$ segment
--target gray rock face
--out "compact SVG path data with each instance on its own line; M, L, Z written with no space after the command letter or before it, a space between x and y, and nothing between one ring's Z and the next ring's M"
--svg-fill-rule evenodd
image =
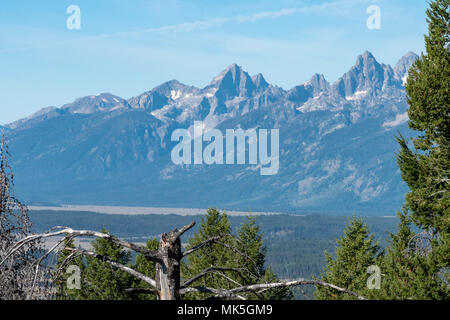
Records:
M372 54L366 51L364 54L358 57L355 65L335 83L333 85L332 89L334 93L344 98L355 98L355 96L376 96L380 95L385 91L392 88L400 87L401 84L394 78L394 72L390 66L378 63Z
M255 87L258 92L264 92L269 86L265 79L261 73L258 74L252 77L252 81Z
M107 111L111 111L116 110L122 108L129 108L128 102L122 98L113 95L109 93L103 93L101 94L80 98L71 103L62 106L61 109L69 113L78 114L90 114Z
M197 88L172 80L128 100L109 94L84 97L58 108L47 108L7 126L19 195L27 201L63 203L197 207L217 206L222 208L319 212L347 212L392 214L401 207L406 188L402 181L395 160L397 130L411 136L407 123L407 106L403 84L403 78L416 57L412 52L400 59L395 68L380 63L367 51L357 58L355 65L333 84L329 84L322 75L316 74L310 80L287 91L268 83L261 74L251 76L235 63L221 72L206 88ZM254 165L174 165L169 156L176 142L171 141L171 133L178 128L190 128L195 121L202 121L205 129L262 128L280 130L280 168L277 175L261 177L259 167Z
M149 91L149 92L142 94L139 96L131 98L129 101L130 104L133 108L142 109L148 112L155 110L161 109L161 108L169 103L168 96L162 95L158 92L154 91Z
M329 92L330 90L330 85L323 75L321 74L316 74L307 82L306 86L311 87L312 89L313 95L314 97L324 92Z
M330 89L330 85L325 79L323 75L315 74L311 79L304 84L295 87L291 89L287 92L287 99L292 102L301 103L305 102L312 98L317 97L324 93L329 93Z
M418 55L412 52L409 52L405 55L399 60L394 68L394 73L396 78L402 81L402 84L404 81L406 76L409 69L412 65L419 57Z
M228 100L232 99L236 97L244 97L246 98L251 97L256 89L256 87L248 73L244 71L241 67L235 64L232 64L223 71L220 75L213 79L210 86L217 89L215 96L220 100Z
M38 123L52 118L57 117L67 112L66 110L55 108L57 107L47 107L40 110L26 118L16 121L5 126L9 129L15 129L19 127L28 127L36 123Z

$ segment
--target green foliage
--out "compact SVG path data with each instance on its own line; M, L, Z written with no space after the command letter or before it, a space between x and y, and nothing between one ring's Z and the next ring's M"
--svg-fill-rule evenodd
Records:
M240 253L237 257L240 266L245 266L245 271L240 274L237 281L242 285L249 285L259 283L266 283L279 281L270 268L265 268L266 261L265 260L267 250L263 244L263 240L260 228L256 221L256 218L252 216L248 216L246 221L243 223L238 231L238 237L236 245ZM264 294L251 294L247 297L250 299L280 300L290 300L293 298L293 294L289 288L279 288L266 291Z
M370 235L368 228L361 218L353 218L348 224L344 232L344 236L337 240L337 246L335 249L335 259L327 251L325 254L327 265L321 275L320 280L352 291L366 297L372 296L375 292L367 288L367 281L369 276L367 273L367 268L372 265L376 265L380 258L381 254L379 244L374 242L373 235ZM334 289L317 286L315 298L323 300L357 299L349 294L342 294Z
M397 138L401 148L396 158L403 177L410 189L405 198L405 211L411 215L411 221L420 228L428 230L433 234L432 251L427 257L415 257L401 258L400 247L405 245L406 227L406 218L403 218L397 238L393 237L390 259L398 259L390 262L400 261L398 265L387 265L405 276L397 282L398 289L393 288L387 293L388 297L395 298L415 297L420 298L442 298L444 283L437 280L443 272L448 284L448 272L450 257L450 105L450 54L449 50L450 28L450 0L436 0L429 3L430 7L427 11L428 33L425 37L426 54L422 54L421 58L417 60L410 70L406 86L409 107L408 112L410 128L418 131L418 136L412 139L412 147L402 135ZM403 281L409 284L409 288L404 288ZM408 273L404 273L406 267Z
M131 288L134 280L131 275L120 270L114 269L111 265L106 262L96 258L88 256L84 258L77 258L64 266L60 275L57 281L57 290L56 299L63 299L86 300L125 300L130 299L130 295L125 292L125 289ZM124 248L105 239L99 238L92 241L92 251L96 254L104 257L116 262L126 265L130 262L130 253L124 250ZM66 280L70 275L65 274L68 265L76 265L80 267L81 275L81 289L68 289L66 285ZM72 251L65 249L60 254L58 258L58 267ZM74 248L73 240L65 241L66 248ZM103 228L101 232L109 234L107 230Z
M430 2L430 7L427 11L428 33L425 37L426 51L415 63L410 70L406 86L409 107L408 111L410 128L419 131L419 136L412 139L412 146L401 136L397 139L401 147L397 157L403 180L408 184L410 191L406 196L406 207L411 213L413 222L422 228L431 229L440 235L445 246L449 247L450 215L450 105L449 101L450 93L449 87L450 83L449 20L450 14L449 8L450 0L438 0ZM449 259L448 252L443 258Z
M448 299L448 293L445 284L440 280L437 265L433 260L433 255L430 256L420 255L409 245L415 234L410 228L410 219L405 210L398 214L400 221L397 234L390 234L390 241L381 265L383 276L382 278L380 294L383 299Z
M265 260L266 250L260 230L255 217L248 217L238 230L237 236L233 236L231 227L226 213L221 213L215 209L209 209L198 230L189 241L186 249L190 249L212 237L221 235L220 243L212 243L188 256L182 267L182 278L188 279L211 267L233 268L239 271L221 271L226 277L217 273L210 273L196 281L194 285L220 289L227 289L259 283L277 281L275 274L269 269L265 269ZM261 294L248 294L247 299L292 299L292 294L288 288L282 288L267 291ZM207 299L212 295L204 293L197 293L184 297L188 299Z
M203 248L189 255L181 268L182 278L187 280L207 269L213 267L233 268L237 267L237 262L234 258L235 254L232 250L220 244L214 243L210 243ZM225 212L221 214L218 210L211 208L207 210L206 217L202 219L202 222L198 230L188 242L186 249L190 249L212 237L220 235L224 237L219 241L229 246L234 246L234 240L231 236L231 229L229 220ZM196 281L193 285L199 285L214 288L230 288L230 284L228 280L218 274L210 273ZM205 293L197 293L184 297L188 299L206 299L212 295ZM232 270L223 272L229 277L233 277Z
M318 276L325 265L323 250L332 251L335 245L335 239L341 236L348 218L344 216L333 216L311 215L302 216L286 215L270 215L266 216L257 216L256 220L263 236L263 244L267 248L266 263L277 277L284 279L310 278L314 275ZM117 237L130 240L132 238L145 243L148 239L148 234L155 235L163 233L177 225L185 225L195 220L200 227L202 216L152 215L150 220L149 216L141 215L126 216L118 215L109 215L86 212L79 212L31 211L30 216L34 223L34 232L44 232L55 225L69 225L76 229L100 230L104 224ZM386 231L395 232L397 226L398 218L376 217L364 217L376 239L380 238L383 246L388 235ZM247 221L247 217L237 216L228 216L232 230L238 230ZM302 287L309 298L316 288L312 286ZM304 293L294 289L296 299L305 299ZM197 229L188 232L186 238L193 234Z
M69 266L74 265L80 268L80 275L84 274L85 268L82 257L79 256L69 261L67 258L74 252L69 249L75 249L75 245L73 239L64 239L64 249L59 253L56 268L55 266L56 271L54 272L56 291L55 295L55 299L60 300L76 300L82 298L82 293L85 289L85 284L80 280L81 289L68 289L67 282L71 274L67 273Z
M129 295L124 290L130 288L133 280L132 276L120 270L116 270L109 264L96 258L87 256L86 259L86 267L83 273L83 281L86 285L85 289L81 298L88 300L125 300L129 299ZM106 257L113 261L126 265L130 262L130 253L124 250L124 248L105 239L97 238L92 242L93 250L96 254ZM102 229L101 233L108 233L106 229Z
M136 261L133 267L133 269L155 280L155 262L147 260L143 254L137 254ZM138 279L134 279L131 288L143 288L154 289L153 287L144 281ZM135 300L156 300L156 295L152 294L138 294L131 297ZM158 250L159 245L159 241L155 238L148 240L146 244L146 248L154 251Z

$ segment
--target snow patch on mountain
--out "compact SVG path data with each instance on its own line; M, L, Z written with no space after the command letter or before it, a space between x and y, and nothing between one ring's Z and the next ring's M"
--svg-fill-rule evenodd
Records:
M394 120L384 122L382 125L382 126L386 128L390 128L398 126L408 121L409 121L408 113L406 111L405 113L399 114L397 114Z
M361 91L356 91L352 96L348 96L344 99L352 101L353 100L357 100L362 98L368 94L368 90L359 90Z
M174 100L176 100L181 97L182 93L181 90L176 90L178 91L172 90L171 91L171 98Z
M331 86L320 73L309 80L288 90L268 83L261 74L251 76L236 64L229 66L206 87L198 88L172 80L127 100L108 94L84 97L58 108L49 108L10 125L11 146L17 160L14 164L20 181L24 180L30 186L27 194L35 194L45 180L49 196L81 201L127 201L126 197L132 195L134 200L153 205L208 206L212 204L225 207L238 204L243 208L284 206L304 210L354 210L348 206L371 208L401 204L404 192L393 155L396 151L395 130L407 131L407 104L403 80L414 58L412 53L401 59L394 69L379 62L367 51L357 58L355 65ZM171 163L170 152L175 144L170 138L173 131L179 128L189 129L192 136L194 121L201 121L204 132L216 127L223 133L225 129L280 128L280 170L276 176L261 178L256 166L176 166ZM126 184L129 189L124 193L117 193L119 184ZM101 192L92 187L92 181L102 182ZM81 194L71 190L73 185L87 190ZM80 199L88 194L90 199Z

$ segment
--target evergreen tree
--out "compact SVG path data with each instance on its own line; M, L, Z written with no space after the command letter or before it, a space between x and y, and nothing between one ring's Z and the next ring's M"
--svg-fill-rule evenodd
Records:
M397 234L390 234L390 241L383 259L381 265L383 275L381 289L381 298L386 299L442 299L446 297L446 288L443 282L437 277L438 271L437 266L432 257L420 255L409 245L416 234L410 229L410 218L405 210L398 214L400 221Z
M249 285L259 283L277 282L278 279L270 268L265 268L266 247L264 246L262 236L260 229L256 222L256 218L252 216L248 216L246 221L238 231L237 249L245 256L239 255L238 256L239 265L246 266L245 271L241 273L237 280L241 285ZM279 288L265 291L264 294L249 294L248 299L282 300L289 300L293 298L292 291L288 288Z
M419 132L417 138L412 138L413 146L409 146L408 142L401 136L397 139L401 147L397 157L403 180L408 184L410 191L406 196L406 207L410 212L414 223L423 229L431 229L440 236L441 244L447 248L446 252L440 252L442 261L449 260L450 202L450 105L449 101L450 93L449 87L450 83L449 20L450 15L449 8L450 0L437 0L430 3L430 7L427 11L428 33L425 37L426 52L414 64L410 70L406 85L408 104L409 127Z
M437 274L424 273L424 276L433 277L421 279L425 283L432 282L435 277L443 273L447 283L449 279L448 272L450 257L450 107L449 99L450 95L450 63L449 40L450 28L449 21L450 13L449 8L450 0L436 0L429 3L430 7L427 11L428 33L425 37L426 52L414 64L410 70L406 85L408 104L409 127L419 132L418 136L412 139L412 146L402 135L397 138L401 148L397 156L397 160L403 179L408 185L410 190L406 196L405 207L411 215L412 220L420 229L429 230L434 234L433 247L428 263L435 263L435 266L429 268L437 270Z
M265 257L266 251L259 228L254 217L248 217L246 222L242 224L236 237L232 236L232 232L228 218L225 213L221 214L215 209L209 209L198 230L188 242L187 250L199 244L212 237L222 235L221 242L227 246L213 243L188 256L186 263L182 265L182 275L185 280L211 267L234 268L240 271L221 271L227 278L213 273L199 279L197 285L219 289L227 289L266 282L274 282L279 281L269 267L265 269ZM249 299L292 299L292 294L289 288L276 288L260 294L251 293L245 295ZM196 294L184 297L188 299L205 299L211 296L210 294Z
M136 258L136 262L132 268L137 271L155 280L156 267L154 262L147 260L143 254L138 254ZM140 293L136 295L129 295L134 300L156 300L156 295L152 294L146 294ZM153 287L144 281L138 279L134 279L131 288L144 288L153 289ZM146 248L152 250L158 250L159 244L158 240L155 238L148 240L146 244Z
M352 291L366 297L373 297L377 294L376 290L369 290L367 287L367 282L369 275L367 272L367 268L372 265L377 265L381 254L379 245L373 241L373 235L370 235L368 228L361 218L354 218L347 224L343 237L337 240L337 246L335 249L335 259L327 251L325 254L327 264L324 270L321 274L320 280ZM333 289L320 286L317 286L315 293L315 298L323 300L357 299L350 295L340 293Z
M84 270L82 278L84 283L82 294L77 297L81 299L92 300L126 300L130 299L130 295L125 290L132 287L133 281L133 277L127 273L115 269L109 264L96 258L87 256L86 259L86 267ZM97 238L92 243L94 253L108 258L113 261L126 265L130 263L130 253L124 250L124 248L105 239ZM109 234L107 230L103 228L101 232Z
M213 267L234 268L238 267L238 263L236 259L236 253L231 249L216 243L210 243L201 249L187 256L186 263L182 264L181 271L183 280L187 280L207 269ZM224 237L219 241L231 247L235 246L235 242L231 235L231 228L229 220L225 212L221 214L217 209L211 208L207 210L206 218L202 218L202 222L198 230L188 242L186 250L190 249L212 237L220 235ZM219 288L228 289L233 287L227 279L217 274L210 273L199 279L195 284L207 287L221 289ZM211 294L203 293L188 294L185 299L198 299L203 300L211 296ZM236 276L233 271L223 271L227 276L232 278Z
M69 249L75 249L75 245L73 239L64 239L64 249L58 254L58 258L56 267L53 276L56 277L55 282L56 292L54 297L58 300L81 300L85 289L83 287L84 285L82 279L80 279L80 289L69 289L67 285L67 281L71 275L67 273L68 267L73 265L78 267L80 271L80 276L84 275L85 266L83 262L83 258L79 256L74 259L69 260L71 261L65 260L74 252Z
M383 274L382 289L383 299L403 299L411 297L411 289L410 284L412 276L410 253L408 249L409 244L414 234L410 228L409 218L405 212L401 213L399 211L398 216L400 220L399 226L396 234L390 233L390 239L382 265Z

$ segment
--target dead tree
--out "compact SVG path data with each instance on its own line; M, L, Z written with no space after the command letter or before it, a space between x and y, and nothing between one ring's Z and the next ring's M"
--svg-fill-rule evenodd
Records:
M283 287L291 287L303 285L318 285L332 288L342 293L346 293L363 300L364 298L356 293L325 282L303 279L278 281L274 283L260 283L252 285L243 286L227 276L224 271L244 272L245 267L238 269L224 268L212 266L192 278L181 283L180 268L183 258L212 243L221 244L220 240L222 236L215 236L192 248L183 252L180 239L183 234L194 226L195 221L179 230L175 229L171 232L162 234L158 250L150 250L140 245L128 242L108 234L87 230L75 230L65 227L56 227L46 233L33 235L23 238L14 245L0 264L0 266L10 257L24 246L33 242L52 237L64 237L45 254L59 251L58 246L63 243L65 239L73 239L77 237L95 237L105 239L123 247L144 255L147 260L155 262L156 268L156 280L126 266L111 260L107 257L80 248L76 249L64 248L73 252L60 264L60 269L66 265L77 255L89 256L100 259L108 263L113 267L121 270L149 284L154 289L129 289L130 292L142 292L156 294L159 300L181 300L183 295L194 292L211 293L214 298L245 299L245 293L261 293L267 290ZM233 289L221 289L196 286L191 286L194 282L210 273L218 274L235 284Z
M31 292L34 291L34 298L45 298L47 295L46 277L44 274L46 270L41 268L37 274L34 272L38 261L36 257L39 253L40 249L39 242L29 242L26 246L22 246L20 250L16 250L13 258L6 261L0 268L0 300L6 299L11 300L31 298ZM30 234L31 223L28 214L27 207L14 197L13 191L14 183L14 176L8 162L9 153L5 137L2 133L0 140L0 260L4 259L8 252L18 240ZM36 290L32 290L30 286L30 279L35 278L39 281L39 286Z

